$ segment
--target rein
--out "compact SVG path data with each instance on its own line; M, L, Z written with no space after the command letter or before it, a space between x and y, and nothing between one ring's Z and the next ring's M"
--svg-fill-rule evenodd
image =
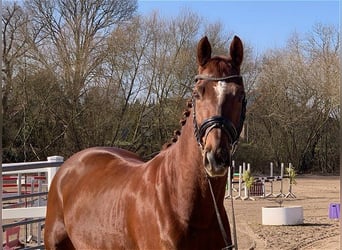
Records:
M194 133L197 141L201 149L204 150L204 146L202 138L207 136L213 128L218 128L228 135L230 143L232 147L231 155L233 155L236 149L237 144L240 136L245 118L247 101L246 102L245 96L242 102L242 108L239 122L238 127L235 127L233 123L228 119L222 116L214 116L209 118L205 120L199 126L196 117L196 102L192 96L193 115ZM228 250L233 248L238 249L237 245L236 234L236 228L234 211L233 200L232 202L233 220L234 244L228 245L228 240L226 231L225 231L221 217L216 201L209 176L207 174L207 179L215 210L216 215L222 236L225 243L225 247L221 250ZM212 77L204 75L196 75L195 80L221 81L228 82L226 81L234 82L238 84L242 84L242 76L238 75L234 75L226 77Z
M211 194L213 201L214 206L216 214L216 215L220 229L226 247L222 248L222 250L226 250L233 249L235 246L235 249L239 249L237 247L237 242L235 242L235 244L228 245L228 240L226 232L224 228L220 213L219 212L215 198L210 179L209 179L207 175L207 178ZM236 235L236 231L235 224L234 222L234 235ZM233 208L233 205L232 206ZM235 222L235 219L234 220Z

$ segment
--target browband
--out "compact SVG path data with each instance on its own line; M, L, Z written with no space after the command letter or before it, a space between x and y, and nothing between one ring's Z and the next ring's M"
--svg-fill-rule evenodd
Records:
M238 80L238 83L242 83L242 76L240 75L234 75L222 77L211 77L207 75L206 75L198 74L200 75L196 75L195 78L196 81L201 80L218 81L233 81L234 79Z

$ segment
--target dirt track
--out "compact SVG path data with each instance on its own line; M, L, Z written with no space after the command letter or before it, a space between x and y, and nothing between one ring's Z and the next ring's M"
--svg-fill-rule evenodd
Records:
M329 219L329 203L340 203L340 181L339 177L328 177L306 176L297 178L297 185L294 185L292 191L297 198L288 198L284 199L283 206L301 205L303 207L304 219L304 224L295 226L268 226L262 225L261 210L263 206L272 206L277 205L275 198L258 198L254 201L248 200L234 200L234 208L236 217L238 244L239 249L318 249L336 250L340 249L340 225L338 220ZM225 206L229 217L231 218L231 199L225 199ZM274 193L279 193L280 187L280 181L274 183ZM286 194L288 190L288 180L284 180L284 193ZM266 183L266 193L268 193L270 184ZM238 195L234 191L233 196Z

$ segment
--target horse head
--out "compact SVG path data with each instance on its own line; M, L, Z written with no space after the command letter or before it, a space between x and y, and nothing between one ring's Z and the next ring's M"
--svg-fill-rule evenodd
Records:
M231 162L231 157L243 126L246 105L244 88L242 78L240 74L240 68L243 58L243 46L241 41L236 35L232 41L230 47L229 55L225 56L211 56L211 46L206 36L202 38L198 45L197 52L198 74L195 78L196 82L193 93L193 107L194 127L195 135L202 151L204 168L209 177L217 177L225 175Z

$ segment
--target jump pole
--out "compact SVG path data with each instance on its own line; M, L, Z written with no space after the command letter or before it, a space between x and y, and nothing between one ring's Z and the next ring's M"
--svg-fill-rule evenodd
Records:
M270 178L271 176L270 181L270 193L269 193L264 197L276 197L276 195L274 195L273 190L273 183L274 179L273 170L273 162L271 162L270 165Z
M232 195L233 188L232 184L233 186L232 178L234 178L235 161L233 159L231 166L228 167L228 175L227 186L228 184L227 189L227 196L226 194L225 199L234 197ZM233 177L232 175L233 173Z
M281 179L280 188L280 192L277 196L276 194L276 197L285 197L285 194L283 192L283 187L284 171L284 163L281 163L281 177L280 175Z
M239 165L239 177L238 192L238 196L234 197L234 199L242 199L241 195L242 183L242 167L243 166Z
M244 184L244 196L243 200L248 199L248 191L246 185L246 181ZM243 162L243 175L246 171L246 163ZM248 168L247 166L247 170L248 172Z

